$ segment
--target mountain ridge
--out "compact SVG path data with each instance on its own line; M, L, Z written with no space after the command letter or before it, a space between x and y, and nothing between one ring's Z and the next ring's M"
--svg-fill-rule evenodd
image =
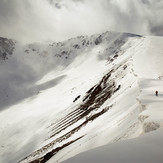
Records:
M123 33L106 32L106 33L89 37L80 37L68 40L62 43L44 44L33 44L27 45L17 44L13 54L5 60L1 60L0 69L1 82L0 88L7 88L1 95L1 106L4 106L0 113L0 117L3 121L2 126L4 131L1 135L2 142L1 146L5 148L1 153L2 162L12 162L2 153L13 153L11 158L13 162L46 162L50 161L55 162L60 162L79 153L102 145L140 136L143 133L155 130L161 127L161 118L159 121L159 127L155 126L155 120L149 121L145 121L152 116L145 117L147 113L142 108L145 104L139 102L140 93L144 88L143 82L146 81L142 77L146 79L152 78L156 80L162 75L161 64L162 58L158 58L162 52L161 47L163 39L155 37L145 37L138 35ZM15 150L12 144L16 144L17 148ZM149 67L153 67L148 74ZM8 140L10 149L7 148ZM9 120L13 115L14 119ZM152 59L156 62L151 63ZM9 85L6 81L10 81ZM17 138L13 138L15 134ZM139 82L140 78L143 81Z

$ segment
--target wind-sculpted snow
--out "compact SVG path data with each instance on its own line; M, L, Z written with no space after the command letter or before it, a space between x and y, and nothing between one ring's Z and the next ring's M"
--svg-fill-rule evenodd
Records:
M121 46L123 46L127 40L131 35L127 34L113 33L108 32L101 35L97 35L90 37L83 36L69 40L64 42L48 44L35 44L23 45L17 42L3 38L0 39L0 58L5 61L8 57L7 63L1 60L0 71L0 106L1 104L0 111L27 98L38 94L41 90L41 88L34 84L50 71L55 71L56 73L66 68L72 64L76 60L80 61L80 57L91 51L96 45L97 47L100 43L105 45L105 50L99 54L99 58L106 60L108 57L112 57L113 54L119 53ZM49 88L55 86L55 84L52 84L46 88ZM100 37L101 42L96 43ZM12 56L8 58L11 54Z
M112 79L111 77L114 73L118 74L121 70L123 66L119 65L121 66L116 67L106 74L98 84L94 86L88 91L87 91L86 95L83 99L81 104L74 109L76 110L74 110L64 117L56 124L53 124L49 127L52 128L52 135L49 137L51 138L57 135L63 131L67 128L74 125L77 122L83 119L85 119L81 124L76 127L72 129L62 136L58 138L49 144L43 147L39 150L33 153L33 154L26 158L29 162L46 162L44 161L51 152L52 147L59 142L61 142L67 139L77 132L89 122L94 120L100 116L101 116L112 108L112 106L109 106L100 111L97 111L108 98L111 98L112 95L120 89L120 85L116 87L116 80ZM54 151L52 155L51 153L51 157L55 155L56 154ZM38 157L43 156L40 158ZM46 152L49 151L48 153Z
M150 132L150 133L144 135L139 138L116 143L107 145L81 153L72 158L71 158L63 162L66 163L74 163L79 162L77 163L88 162L92 163L101 162L105 163L110 162L114 162L119 163L123 162L128 163L134 162L135 163L139 162L148 163L154 163L152 162L162 163L163 161L162 150L162 143L163 143L162 139L163 131L161 127L163 127L163 108L162 110L163 102L162 104L163 93L162 80L159 75L158 79L142 79L137 83L139 83L140 95L139 95L137 100L139 101L140 105L141 112L138 118L142 124L143 133L145 133ZM159 95L155 97L155 90L159 90ZM117 157L117 153L119 154Z
M79 95L75 99L77 100L73 100L74 104L76 103L78 104L69 108L70 112L66 114L62 117L56 122L52 123L48 128L50 131L50 142L35 152L30 155L21 162L26 162L24 161L33 162L46 162L46 161L60 152L60 150L63 150L64 144L67 146L68 140L78 133L81 133L82 137L81 140L85 138L87 139L87 133L80 132L85 128L91 123L97 119L98 119L111 110L115 107L115 102L111 102L104 107L103 104L115 94L117 94L120 90L125 92L124 88L121 89L121 84L118 84L120 81L127 77L128 73L129 73L132 66L129 60L131 59L130 54L126 59L122 59L119 63L112 67L109 72L106 73L98 83L85 92L85 95ZM128 132L129 128L134 131L138 128L139 123L134 120L125 130ZM115 53L113 53L113 61L108 60L108 63L111 63L119 59L117 58L123 56L123 53L118 53L117 57L114 57ZM112 141L117 141L123 138L121 134ZM61 148L59 143L63 144ZM130 75L134 77L133 73ZM56 150L58 152L51 152ZM134 110L137 110L137 106ZM131 85L127 85L127 87L129 86Z
M62 162L65 163L84 163L82 162L97 163L101 162L104 163L112 162L119 163L135 163L139 162L144 163L162 163L163 161L162 152L163 140L162 142L163 131L161 128L160 130L147 134L144 135L138 138L115 143L112 144L108 144L104 146L94 149L81 153L78 155L65 161Z
M148 37L144 37L137 35L107 32L100 35L86 36L82 36L57 43L39 43L26 45L16 42L12 51L12 55L7 54L8 58L0 61L0 117L1 121L0 140L0 162L36 162L40 163L47 162L61 162L75 155L85 151L102 145L140 136L143 133L155 130L162 126L161 116L157 120L158 114L152 117L149 107L157 108L161 105L146 105L151 101L156 102L161 101L161 93L159 89L159 98L147 100L149 96L143 95L146 91L145 87L149 86L148 90L151 90L150 82L149 78L155 78L155 76L160 79L163 73L161 65L162 57L159 57L162 52L161 48L162 39ZM149 95L153 98L154 89ZM149 73L149 64L153 68ZM5 49L6 44L0 47ZM154 59L158 63L153 63ZM162 113L160 108L159 113Z

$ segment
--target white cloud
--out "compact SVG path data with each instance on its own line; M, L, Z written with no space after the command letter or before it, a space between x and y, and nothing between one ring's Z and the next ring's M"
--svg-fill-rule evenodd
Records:
M12 0L14 1L6 0L2 0L0 3L0 36L8 37L17 39L26 42L44 41L51 40L58 41L63 40L80 35L99 33L109 30L127 32L135 33L140 34L146 34L163 35L163 20L160 15L163 15L163 1L159 0L138 0L134 1L130 0L75 0L21 0Z

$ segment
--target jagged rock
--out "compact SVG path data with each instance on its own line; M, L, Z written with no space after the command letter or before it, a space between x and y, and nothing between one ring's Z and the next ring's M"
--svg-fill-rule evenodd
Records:
M148 122L144 123L143 127L143 131L146 133L156 130L160 128L160 125L158 123L154 122Z

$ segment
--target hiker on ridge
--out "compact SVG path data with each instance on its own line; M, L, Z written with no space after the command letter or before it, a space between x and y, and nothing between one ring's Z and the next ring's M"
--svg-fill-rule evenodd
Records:
M157 96L158 96L158 92L157 89L155 93L156 95Z

